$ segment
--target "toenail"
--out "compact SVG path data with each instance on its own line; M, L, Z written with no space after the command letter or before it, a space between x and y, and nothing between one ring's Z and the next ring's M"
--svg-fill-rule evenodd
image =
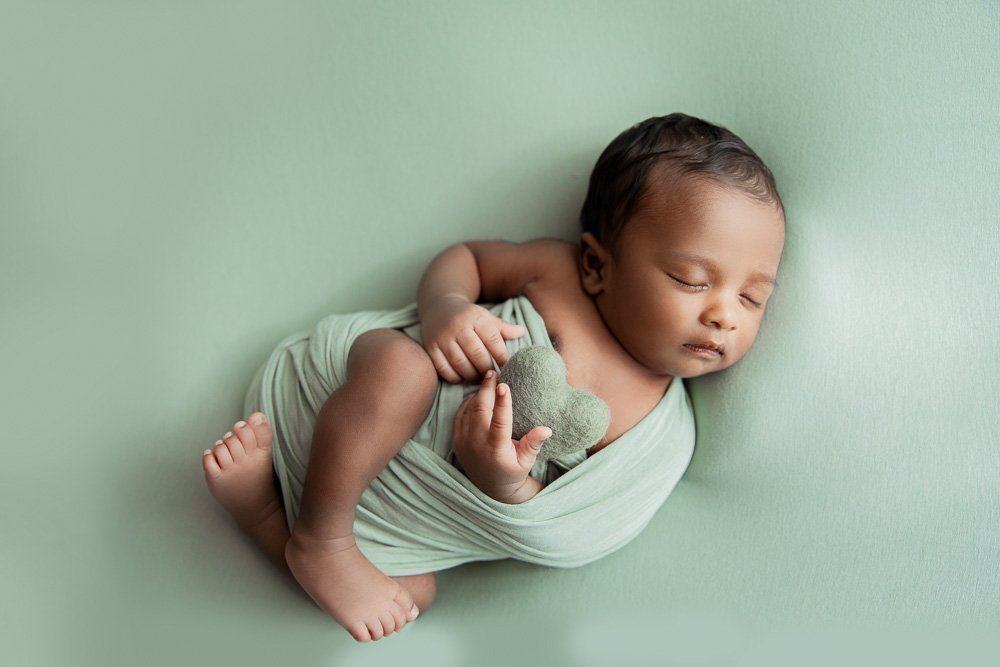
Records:
M223 443L223 442L220 438L220 440L218 440L213 444L218 445L224 444Z
M254 425L260 425L262 421L262 419L261 415L257 414L253 416L252 416L250 421Z
M203 456L205 455L209 455L211 452L211 450L207 449L203 451Z
M245 421L240 421L235 424L236 429L237 428L241 428L247 425Z
M228 432L224 435L224 439L226 437L230 437L234 434L231 432L232 431Z

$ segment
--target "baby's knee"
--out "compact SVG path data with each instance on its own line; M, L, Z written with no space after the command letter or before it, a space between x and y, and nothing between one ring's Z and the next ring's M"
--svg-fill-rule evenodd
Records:
M421 345L401 331L389 328L377 328L365 332L356 338L348 355L348 379L359 372L364 373L366 377L393 382L393 386L405 391L432 395L438 384L437 372L431 359Z

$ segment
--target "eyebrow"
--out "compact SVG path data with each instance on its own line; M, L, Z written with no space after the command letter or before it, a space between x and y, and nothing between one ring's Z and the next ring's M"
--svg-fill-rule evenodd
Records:
M711 271L716 271L717 267L712 261L707 258L700 256L677 251L668 251L668 254L675 258L700 265ZM775 276L766 274L760 271L753 271L750 275L751 281L767 283L777 287L778 283Z

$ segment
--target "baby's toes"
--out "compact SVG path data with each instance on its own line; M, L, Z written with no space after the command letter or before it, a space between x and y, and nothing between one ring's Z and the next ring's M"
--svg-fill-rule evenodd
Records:
M405 611L395 603L390 607L389 611L394 621L394 631L397 632L401 630L406 624Z
M367 642L372 640L370 632L366 624L362 622L357 622L351 626L348 630L354 639L360 642Z
M408 620L414 620L419 611L408 590L404 587L400 585L400 589L395 598L395 600L405 615Z
M236 462L240 461L246 456L246 452L241 441L234 433L230 431L223 436L223 440L227 447L232 458Z
M262 449L267 450L271 448L272 440L272 429L264 414L260 412L254 412L248 418L249 425L254 434L257 446Z
M216 458L212 450L207 448L203 453L203 467L205 472L210 478L214 478L221 474L222 471Z
M384 635L387 636L393 633L396 629L396 623L392 613L388 610L379 613L379 618L383 627Z
M376 616L376 618L366 621L366 626L373 641L376 641L380 639L384 636L384 630L380 621Z
M213 453L220 467L223 471L232 465L234 461L228 445L223 440L218 440L212 450Z
M252 428L244 421L239 421L234 425L233 430L240 442L245 453L250 454L257 449L256 437Z

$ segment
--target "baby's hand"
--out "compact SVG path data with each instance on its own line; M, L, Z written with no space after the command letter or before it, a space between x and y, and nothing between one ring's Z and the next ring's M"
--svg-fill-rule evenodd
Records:
M456 457L466 475L478 488L491 497L502 502L516 494L525 483L543 442L552 435L551 429L541 426L534 428L518 441L512 440L512 403L509 387L505 384L497 385L497 374L491 370L486 375L478 391L467 398L459 407L453 425L452 446Z
M440 376L450 383L472 382L479 381L486 371L493 368L493 358L502 369L508 358L505 339L524 336L524 327L506 322L482 306L470 302L463 297L446 298L437 302L421 324L423 345Z

